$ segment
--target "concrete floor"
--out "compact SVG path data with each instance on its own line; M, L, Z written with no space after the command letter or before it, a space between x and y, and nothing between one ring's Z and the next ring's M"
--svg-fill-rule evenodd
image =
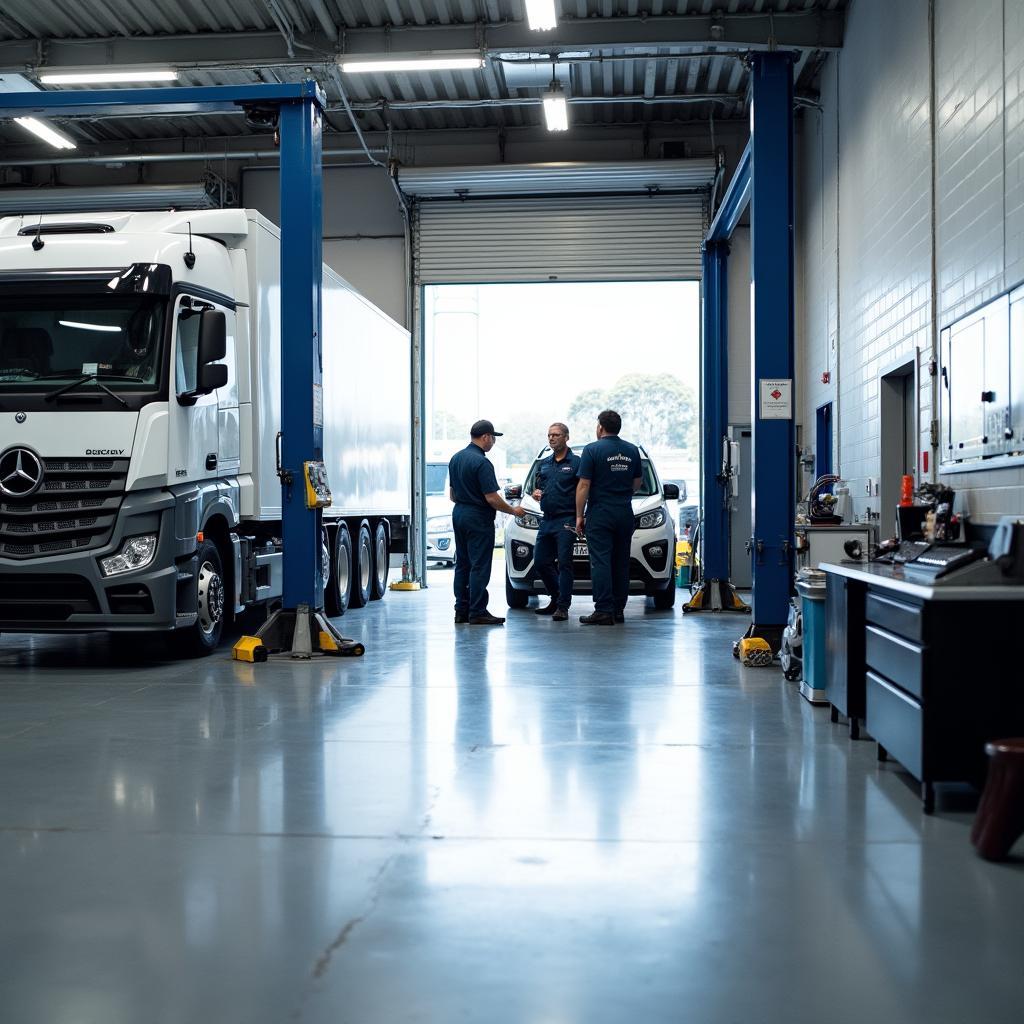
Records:
M448 572L432 572L427 592L395 595L341 621L369 650L362 660L242 666L223 652L199 663L155 660L114 649L105 638L0 638L0 1020L20 1024L260 1024L264 1022L532 1024L894 1022L1018 1024L1024 1014L1024 861L992 866L975 858L968 841L971 804L947 792L934 818L923 817L909 777L802 700L776 669L742 669L729 650L745 619L656 612L631 599L624 627L590 629L514 611L506 628L453 627Z

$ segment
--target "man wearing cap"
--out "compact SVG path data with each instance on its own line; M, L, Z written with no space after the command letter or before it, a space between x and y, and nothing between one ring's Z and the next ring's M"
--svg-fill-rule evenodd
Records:
M509 505L501 498L493 466L484 455L494 447L496 437L502 436L489 420L478 420L471 428L471 443L451 458L449 465L450 497L455 504L452 517L456 548L456 560L454 582L455 608L455 624L466 623L477 625L502 625L506 620L488 612L488 585L493 560L496 510L518 517L523 515L522 507Z
M632 495L642 484L641 452L632 444L620 439L621 418L616 411L606 410L599 414L595 440L585 447L582 454L576 496L576 532L582 534L585 528L589 553L595 611L590 615L581 617L580 622L587 625L610 625L624 621L624 609L628 595L630 552L634 523Z

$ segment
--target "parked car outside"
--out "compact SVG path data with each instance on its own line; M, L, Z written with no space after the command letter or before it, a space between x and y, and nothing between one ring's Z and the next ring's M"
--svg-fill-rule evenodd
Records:
M635 524L630 556L630 595L652 595L656 608L667 609L674 605L676 588L674 584L675 525L667 503L678 498L679 491L675 483L662 484L646 451L641 447L643 483L632 499ZM538 503L532 496L539 463L550 454L550 448L541 450L528 471L522 490L521 501L514 487L506 490L506 499L519 501L525 513L506 525L505 555L506 571L506 599L510 608L525 608L532 594L545 594L544 586L534 566L534 549L542 514ZM592 594L588 552L585 538L579 538L574 545L573 571L573 594Z
M428 564L454 566L456 547L452 519L453 505L449 496L448 466L447 462L426 462L425 510L426 516L426 556ZM506 513L497 512L495 522L495 547L501 547L504 542L506 524L510 517ZM505 478L504 484L511 482L509 478Z

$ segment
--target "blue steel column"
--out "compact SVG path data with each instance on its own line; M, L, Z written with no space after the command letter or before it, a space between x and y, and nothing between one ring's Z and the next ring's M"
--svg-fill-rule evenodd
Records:
M794 230L792 57L791 53L754 53L751 77L751 198L753 498L753 635L769 634L786 623L792 584L795 484L794 419L759 419L759 383L760 379L794 379Z
M705 243L702 253L703 313L702 435L701 440L703 461L702 478L703 533L702 550L704 580L729 580L729 523L724 480L720 476L722 443L728 424L728 335L727 290L728 244L723 241Z
M315 609L323 608L323 588L321 572L321 511L306 509L302 463L323 458L322 402L317 410L313 394L321 394L322 366L321 326L322 316L322 109L315 83L306 83L308 94L302 101L280 105L281 285L282 467L292 474L292 484L283 486L283 608L296 609L301 602Z

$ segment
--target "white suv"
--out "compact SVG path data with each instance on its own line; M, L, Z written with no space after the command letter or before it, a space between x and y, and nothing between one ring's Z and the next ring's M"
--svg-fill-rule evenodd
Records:
M643 481L632 500L635 523L630 555L630 594L652 595L657 609L670 609L675 601L674 565L676 541L675 526L666 501L678 499L678 487L674 484L662 485L647 452L641 447ZM506 489L506 500L520 502L526 514L509 522L505 532L506 598L510 608L525 608L531 595L547 593L533 563L538 528L543 517L538 502L531 498L539 463L551 453L546 446L534 460L522 488L510 487ZM585 539L578 539L574 545L573 574L573 593L592 594L589 559Z

